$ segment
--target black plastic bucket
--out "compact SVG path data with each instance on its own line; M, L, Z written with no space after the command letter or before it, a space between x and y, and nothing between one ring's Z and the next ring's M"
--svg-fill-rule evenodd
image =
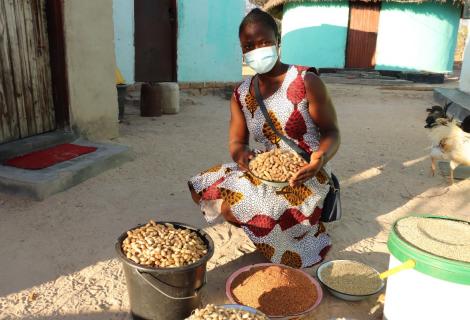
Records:
M204 286L206 282L206 268L207 262L212 256L214 252L214 245L212 239L203 231L188 225L174 222L158 222L159 224L170 223L177 228L189 229L196 232L204 242L208 250L207 254L195 263L183 267L175 268L155 268L139 265L128 259L122 250L122 243L127 236L127 231L119 237L115 247L118 255L122 262L128 290L131 311L133 319L140 320L168 320L172 319L179 320L190 316L191 312L201 306L201 290ZM144 226L140 225L130 230Z

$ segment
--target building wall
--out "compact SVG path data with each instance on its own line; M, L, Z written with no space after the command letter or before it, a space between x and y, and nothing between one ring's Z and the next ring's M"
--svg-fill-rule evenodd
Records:
M179 82L233 82L242 80L241 70L242 56L238 38L238 27L243 17L245 9L245 2L238 0L178 0L178 8L177 73Z
M349 6L348 1L340 1L336 2L294 3L285 3L282 24L282 34L281 51L282 61L286 63L318 67L344 68L345 62L345 56L347 33L349 14Z
M116 63L126 82L130 84L134 82L134 62L135 58L134 39L134 0L113 0L113 11L114 29L115 47Z
M64 0L64 15L67 69L70 103L71 127L82 136L92 139L108 139L118 136L118 116L117 93L115 82L114 38L112 0Z
M388 2L382 2L382 6L379 23L379 30L377 42L376 63L376 69L380 70L419 71L439 72L440 73L452 71L460 17L460 6L448 1L444 4L429 2L419 4Z
M470 94L470 41L467 41L466 45L465 45L463 61L462 66L459 83L459 89L464 92L468 94Z
M454 57L455 62L461 62L463 61L464 49L466 44L468 40L468 36L469 22L467 19L461 19L460 22L457 38L456 48L455 52Z

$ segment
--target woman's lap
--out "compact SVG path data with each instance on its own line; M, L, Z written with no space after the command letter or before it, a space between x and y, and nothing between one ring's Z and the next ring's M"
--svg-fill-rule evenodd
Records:
M299 188L284 187L282 194L276 194L277 190L263 184L259 180L247 173L241 171L235 163L230 163L216 166L190 179L189 185L199 197L199 203L209 224L222 215L226 218L227 211L238 221L243 225L242 227L248 236L265 256L273 262L282 263L296 267L306 267L317 263L323 259L324 252L331 244L328 236L323 226L320 227L319 218L324 197L327 193L321 184L312 182ZM309 234L299 240L295 238L302 234Z

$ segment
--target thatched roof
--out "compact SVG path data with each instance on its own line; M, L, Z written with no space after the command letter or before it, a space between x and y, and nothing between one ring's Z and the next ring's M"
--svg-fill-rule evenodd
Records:
M282 16L283 5L286 3L295 2L316 2L331 1L333 2L338 0L248 0L252 3L263 8L266 11L278 18L281 18ZM442 3L450 1L450 2L463 4L469 0L382 0L385 1L401 2L414 3L420 3L430 1L442 2ZM377 2L380 0L355 0L353 1L373 2Z

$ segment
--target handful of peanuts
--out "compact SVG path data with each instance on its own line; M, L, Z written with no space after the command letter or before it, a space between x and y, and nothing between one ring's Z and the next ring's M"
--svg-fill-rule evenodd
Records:
M196 309L190 317L185 320L269 320L267 317L260 314L254 314L246 311L216 306L209 304L205 308L201 309Z
M159 224L151 220L146 225L127 232L127 237L122 244L122 249L127 258L139 264L147 266L163 268L182 267L196 262L208 253L207 247L197 233L188 229L180 229L169 223L163 224Z
M250 170L259 178L276 182L287 182L298 172L300 168L308 163L296 153L288 150L278 149L274 149L267 152L262 153L256 156L249 164Z

